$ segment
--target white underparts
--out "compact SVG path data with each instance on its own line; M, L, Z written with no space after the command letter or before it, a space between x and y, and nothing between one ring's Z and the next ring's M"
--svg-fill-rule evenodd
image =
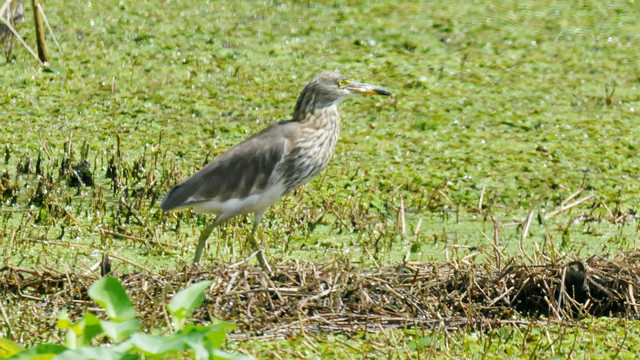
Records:
M280 199L284 192L284 186L281 184L274 184L266 187L263 191L253 193L244 198L232 198L221 202L218 198L200 202L193 205L193 211L198 214L203 214L207 213L230 218L238 215L258 212L262 211L273 204ZM192 201L192 198L187 201Z

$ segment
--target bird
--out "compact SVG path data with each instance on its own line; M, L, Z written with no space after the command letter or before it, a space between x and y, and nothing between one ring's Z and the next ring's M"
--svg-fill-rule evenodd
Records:
M215 227L239 215L254 214L253 228L248 240L255 252L260 266L267 272L272 272L269 264L255 238L256 230L267 208L298 187L307 182L327 167L338 139L340 118L337 106L344 100L359 95L377 95L392 96L391 92L379 87L354 81L336 72L325 71L318 74L307 83L297 100L292 118L271 125L218 156L194 174L170 189L159 206L165 212L190 208L197 214L214 214L217 218L203 230L199 239L193 263L199 263L207 238Z

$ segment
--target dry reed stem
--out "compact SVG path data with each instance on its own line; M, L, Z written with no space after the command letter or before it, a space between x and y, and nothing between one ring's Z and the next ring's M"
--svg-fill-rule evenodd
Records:
M167 243L155 240L151 240L134 236L119 233L115 232L99 227L98 226L97 230L102 236L109 235L116 238L121 238L130 240L146 244L160 245L166 247L174 248L178 248L178 245L174 244Z
M45 13L40 3L38 3L37 6L40 13L48 30L48 31L54 42L60 54L63 55L62 49L61 48L58 42L54 32L49 23Z
M195 312L193 318L199 322L208 322L218 318L235 322L245 334L237 336L281 337L291 333L338 332L411 327L453 329L468 326L482 328L519 321L527 325L541 316L560 321L588 315L630 317L637 316L640 284L640 253L630 251L611 260L598 255L580 261L524 263L519 259L501 259L504 267L498 268L489 255L482 263L463 261L397 264L368 269L355 268L347 262L337 260L323 265L297 262L275 265L271 276L244 262L230 266L222 264L210 268L192 267L155 274L148 269L118 256L110 256L140 268L141 272L117 275L129 293L145 326L157 326L158 316L166 316L166 304L176 292L193 283L207 279L217 280L208 290L205 304ZM33 270L10 265L0 268L0 286L15 306L45 301L59 308L72 307L78 311L71 316L80 316L83 307L91 304L85 290L95 279L96 274L75 267L60 271L44 266ZM11 323L17 336L21 330L19 324ZM523 315L514 321L514 312Z
M594 197L594 193L584 197L574 202L567 205L563 205L558 209L544 216L546 217L543 218L547 219L564 212L572 208L585 202Z
M35 59L39 62L40 66L45 66L45 65L39 58L31 48L13 27L10 23L5 20L2 16L0 16L0 20L13 34Z

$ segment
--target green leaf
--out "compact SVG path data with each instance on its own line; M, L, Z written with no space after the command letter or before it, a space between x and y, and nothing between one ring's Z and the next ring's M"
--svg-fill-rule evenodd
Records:
M189 349L193 350L197 359L209 359L214 350L218 349L222 344L226 336L226 330L235 328L234 324L226 322L219 322L210 326L206 326L189 324L186 328L171 335L166 337L136 333L132 335L128 342L140 351L147 355L165 355L169 353L183 351Z
M68 315L68 310L64 309L59 313L56 325L59 329L67 329L72 326L72 323Z
M372 193L369 193L370 197L372 200L371 204L376 208L382 213L386 212L385 211L385 209L383 201L376 195Z
M23 350L22 346L10 340L6 339L0 338L0 359L3 360Z
M125 290L121 283L116 279L110 276L101 279L92 284L88 291L88 295L100 306L104 308L108 316L115 321L124 321L136 318L136 314L132 303L127 295Z
M195 359L200 360L209 360L210 356L210 352L204 347L201 341L193 341L189 338L185 339L185 343L194 353L194 355ZM211 349L212 352L216 349Z
M24 350L14 355L9 358L11 360L49 360L54 358L68 349L63 346L55 344L42 344L35 347Z
M201 306L204 300L204 292L214 281L203 281L192 285L176 294L168 305L167 308L171 314L175 317L178 323L189 317L197 307Z
M128 354L115 351L109 348L98 348L84 347L73 350L68 350L53 358L53 360L80 360L78 359L87 360L133 360L138 359L138 355L134 354Z
M133 345L128 341L122 341L124 342L114 343L111 347L112 350L118 352L125 353L129 353L132 348L133 350Z
M185 350L184 340L182 334L175 334L168 336L160 336L138 333L132 335L128 342L134 345L135 348L148 355L155 355L166 354L172 352L177 352Z
M217 349L216 349L211 352L211 359L214 360L250 360L254 358L243 354L235 354L229 353L225 351Z
M208 326L196 325L191 324L181 331L185 337L185 341L189 347L195 352L196 358L201 359L206 359L211 357L216 358L215 354L227 356L232 359L249 359L251 358L241 356L239 357L233 357L236 355L228 354L223 351L219 350L225 339L227 330L236 328L235 324L222 321L218 321L218 322ZM228 357L220 357L221 359Z
M67 333L66 346L72 349L88 345L93 338L103 333L100 321L96 316L90 313L85 313L82 318L77 323L70 326Z
M112 339L116 341L120 341L126 338L132 334L137 332L140 328L140 324L138 320L134 318L126 321L118 322L103 320L100 321L100 324L104 333Z
M209 347L215 349L219 349L223 345L226 335L227 330L231 330L236 329L236 325L229 322L219 321L213 324L208 327L209 331L206 335L205 339Z

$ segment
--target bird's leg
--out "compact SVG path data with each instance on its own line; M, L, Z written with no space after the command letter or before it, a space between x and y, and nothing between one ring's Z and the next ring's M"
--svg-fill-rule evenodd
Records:
M253 228L251 234L248 239L250 244L254 250L257 250L257 259L260 265L263 270L270 274L272 273L269 263L267 261L265 256L256 239L256 233L258 225L265 211L261 211L254 214L254 223Z
M207 239L217 224L217 222L213 222L215 223L210 224L203 230L199 239L194 260L193 259L193 264L195 264L199 263L205 244Z
M255 228L254 230L249 237L249 241L251 245L257 252L256 256L259 263L262 269L270 275L272 271L268 262L267 261L265 256L263 250L259 247L255 237Z

